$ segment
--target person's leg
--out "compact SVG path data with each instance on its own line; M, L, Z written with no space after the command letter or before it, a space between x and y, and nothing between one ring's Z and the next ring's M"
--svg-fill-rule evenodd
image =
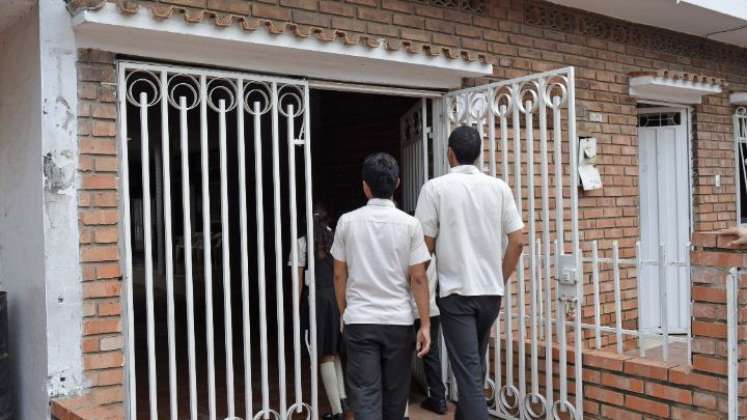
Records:
M409 398L412 356L415 348L415 336L412 326L402 326L382 325L379 331L382 339L383 349L382 355L383 385L383 420L402 420Z
M335 363L336 356L332 355L326 355L321 357L320 368L320 374L325 391L330 404L331 412L333 415L342 413L341 399L339 391L338 381Z
M484 354L480 354L478 336L477 310L472 298L454 295L439 300L441 320L450 362L458 387L458 401L455 419L468 420L488 420L489 416L483 391L484 379L482 368Z
M337 379L337 383L339 395L341 400L347 400L347 393L345 387L344 377L344 373L341 360L339 355L335 355L334 358L335 367Z
M440 330L440 316L431 317L431 347L430 352L424 357L424 367L428 389L429 397L438 400L445 400L445 387L442 380L441 363L441 354L439 342L440 338L439 334Z
M474 298L479 306L477 317L477 324L479 351L482 356L481 361L481 370L483 379L486 375L487 371L485 356L489 344L490 334L492 328L500 311L501 301L501 296L482 296Z
M382 406L382 383L381 352L374 325L355 325L345 326L344 339L347 349L347 383L354 416L356 420L381 420Z

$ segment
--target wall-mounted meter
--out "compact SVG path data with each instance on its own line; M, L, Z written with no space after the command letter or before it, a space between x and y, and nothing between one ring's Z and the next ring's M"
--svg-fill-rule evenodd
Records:
M602 188L602 183L600 173L596 167L597 149L597 139L592 137L581 137L578 144L579 148L578 165L578 170L580 183L584 191L588 191Z

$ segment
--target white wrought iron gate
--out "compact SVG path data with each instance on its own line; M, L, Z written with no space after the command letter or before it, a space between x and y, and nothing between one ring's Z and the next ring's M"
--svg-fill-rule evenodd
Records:
M582 381L582 345L581 306L583 295L581 255L579 245L577 179L577 145L575 115L574 69L571 67L448 93L443 100L443 129L438 136L440 166L446 167L446 138L453 128L460 125L472 125L480 131L486 144L476 164L487 174L501 177L512 186L516 201L527 225L528 245L504 298L502 316L496 324L492 355L486 355L489 367L486 382L492 388L493 414L500 418L547 419L568 417L579 420L583 418ZM568 381L569 355L573 355L574 382ZM553 342L558 346L558 365L553 364ZM525 346L528 333L530 339L529 370ZM540 381L540 358L544 358L544 381ZM559 386L558 400L553 389L554 376ZM575 390L568 390L571 383L575 384ZM528 279L529 294L525 285Z
M138 417L138 387L147 389L141 417L160 418L210 418L287 420L294 413L304 413L314 420L318 419L317 355L314 346L310 346L309 372L303 372L298 273L297 224L299 218L297 186L303 190L302 201L306 220L312 220L311 166L309 88L305 80L134 62L118 63L119 137L120 141L127 326L127 374L130 418ZM292 360L286 361L286 351L284 270L288 247L291 253L292 323ZM142 225L144 252L133 257L130 210L133 202L142 204ZM308 258L310 342L316 343L314 258ZM161 279L154 270L153 230L164 231L165 278ZM163 226L154 226L151 182L155 176L163 184ZM272 204L265 203L262 158L268 145L272 161ZM264 209L272 207L274 253L268 255L272 265L266 268ZM214 324L221 315L214 307L213 299L217 290L223 295L223 355L218 353ZM268 271L274 272L276 304L275 314L268 313ZM277 318L276 359L270 353L269 317ZM165 323L155 315L162 312L156 283L165 283ZM150 152L156 147L161 151L160 173L152 173ZM270 360L277 364L277 395L271 395ZM250 291L257 287L258 319L252 319ZM286 365L292 366L293 397L286 395ZM180 313L174 290L184 287L185 312ZM135 326L138 309L146 315L143 336ZM251 326L259 327L259 351L253 350ZM231 309L241 300L241 320L235 323ZM130 168L140 168L137 185L130 185ZM159 383L168 382L168 398L159 399ZM241 287L240 299L232 300L233 278ZM258 386L254 386L253 360L260 366ZM180 186L175 195L181 198L172 210L172 185ZM257 388L262 400L256 408L252 398ZM304 395L303 378L310 382L310 395ZM139 191L142 201L129 198L132 189ZM221 285L213 285L214 272L222 277ZM137 292L144 292L144 303L136 304ZM313 224L308 223L306 235L313 238ZM211 168L218 172L217 182L211 182ZM230 237L239 236L238 246L231 246ZM205 318L204 328L197 326L196 318ZM144 369L136 370L136 360L143 360ZM313 255L313 241L308 241L308 255ZM242 371L234 368L234 361L239 359ZM197 293L204 295L204 302L196 302ZM179 162L172 175L171 160ZM169 359L166 366L157 362L162 358ZM192 258L200 257L202 270ZM254 156L253 169L246 156ZM163 329L166 343L158 340ZM249 231L256 231L256 238L249 238ZM220 250L220 255L212 255L212 248ZM181 259L174 258L175 245ZM170 136L177 138L172 149ZM179 344L184 338L185 350Z

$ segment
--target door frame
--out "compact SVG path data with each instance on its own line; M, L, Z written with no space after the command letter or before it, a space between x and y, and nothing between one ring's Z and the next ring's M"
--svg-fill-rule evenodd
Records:
M692 119L693 108L687 105L653 101L641 100L636 102L636 104L656 105L654 107L646 108L636 108L636 119L641 115L653 113L672 112L678 112L682 115L682 119L685 130L685 136L687 143L687 156L688 162L687 167L688 195L687 199L688 211L688 217L689 239L686 245L689 247L692 245L692 236L694 231L693 178L694 174L693 155L693 142ZM639 314L638 327L641 331L641 322L643 305L641 300L642 292L641 280L639 275L637 280L638 302ZM639 149L638 153L639 163L639 190L638 194L639 200L639 238L642 233L641 228L642 212L640 184L640 137L637 132L639 143ZM679 334L690 333L690 322L684 330L670 330L669 334ZM638 132L638 123L636 120L636 127ZM684 304L691 306L689 301ZM689 256L687 256L687 262L689 265Z

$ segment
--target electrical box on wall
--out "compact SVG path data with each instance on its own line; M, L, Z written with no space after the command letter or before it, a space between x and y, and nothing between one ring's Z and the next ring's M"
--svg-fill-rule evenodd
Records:
M602 188L602 183L600 173L596 167L597 149L597 139L593 137L581 137L578 144L579 148L578 153L578 170L580 183L584 191L588 191Z

